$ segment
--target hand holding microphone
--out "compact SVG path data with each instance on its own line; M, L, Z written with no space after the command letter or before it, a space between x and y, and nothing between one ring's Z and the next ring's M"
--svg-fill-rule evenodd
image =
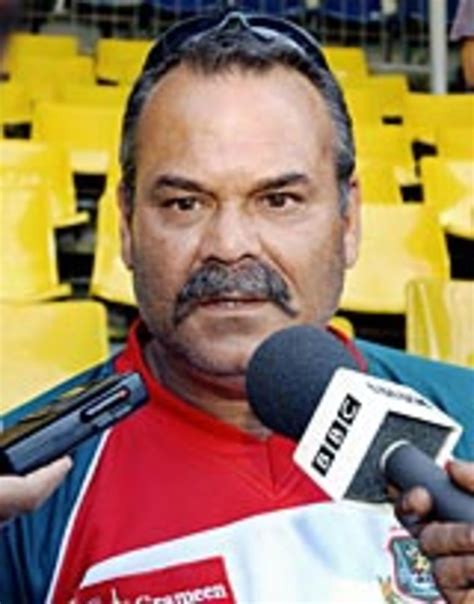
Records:
M395 510L402 523L408 514L413 521L409 529L419 540L420 548L432 562L432 572L440 591L450 604L474 604L474 463L449 462L447 473L431 459L436 456L441 463L446 460L460 435L459 426L412 389L357 373L355 361L339 341L328 333L309 326L301 326L277 332L261 345L250 362L247 378L248 398L255 413L266 426L295 440L300 440L294 459L307 474L335 498L346 496L369 501L386 500L386 479L408 492L403 493ZM421 448L406 443L407 438Z
M474 523L474 496L452 483L444 472L431 458L437 458L440 464L447 459L461 432L459 425L411 388L360 373L353 358L338 339L326 332L307 325L279 331L261 345L250 362L247 377L248 398L255 413L267 427L300 441L295 454L295 462L322 488L334 499L345 497L374 502L386 501L386 480L403 490L422 485L430 491L434 505L434 514L438 519Z
M0 527L20 514L31 512L41 505L59 485L65 477L72 465L71 458L63 457L24 476L11 475L7 476L0 476Z
M429 522L433 511L433 501L426 489L420 488L415 488L402 494L395 507L397 516L414 537L418 538L420 550L432 561L431 570L439 589L450 604L474 604L474 527L473 523L451 522ZM448 465L446 470L450 480L464 491L471 493L471 498L474 499L474 463L470 462L452 461Z
M25 416L15 425L0 434L0 527L19 514L33 511L58 487L71 467L72 461L68 455L81 443L127 417L141 407L147 401L147 393L144 383L137 373L129 372L124 374L115 374L64 395L36 411Z

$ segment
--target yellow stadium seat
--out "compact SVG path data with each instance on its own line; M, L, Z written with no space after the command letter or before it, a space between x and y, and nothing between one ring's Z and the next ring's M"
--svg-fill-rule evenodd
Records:
M395 171L398 183L401 185L413 184L417 182L417 178L415 170L415 162L412 153L411 144L406 131L403 127L392 125L371 126L366 124L360 125L355 121L354 133L357 152L358 161L381 160L392 165Z
M36 188L8 189L0 190L0 302L21 302L36 301L66 296L72 292L69 284L59 284L54 237L51 221L49 197L46 191Z
M1 344L0 381L0 415L70 377L104 360L108 353L107 330L107 321L105 309L99 302L89 301L69 301L27 305L0 305L0 340Z
M58 91L57 98L61 102L79 105L88 105L96 107L124 107L127 98L130 92L130 87L126 86L105 86L86 84L65 84Z
M412 138L430 144L436 144L436 128L440 127L457 128L472 129L474 122L474 96L469 94L450 94L438 95L423 93L411 93L405 96L404 113L404 124L411 134Z
M100 79L114 82L122 84L130 84L134 81L140 70L147 54L153 44L151 40L138 40L108 39L103 38L98 41L96 48L96 76Z
M12 139L0 141L0 184L4 189L8 187L12 189L38 186L46 188L50 195L52 225L62 227L86 223L89 219L87 212L78 212L76 208L75 192L72 172L69 163L67 154L63 148L28 140Z
M57 145L62 145L67 149L73 171L81 173L93 174L106 173L110 162L111 155L118 147L121 127L122 109L118 107L96 107L58 103L40 103L36 108L33 121L33 139Z
M383 126L383 113L382 106L377 98L369 86L364 85L355 87L346 87L345 92L345 98L351 116L356 127L363 127L367 126L372 127Z
M427 357L435 360L469 366L474 368L474 281L455 281L436 279L419 279L409 283L406 290L407 302L406 345L409 352Z
M350 320L342 316L338 315L331 318L329 322L329 327L343 333L343 334L352 339L355 335L354 328Z
M381 75L372 75L369 79L369 86L373 94L380 106L384 117L397 116L402 116L406 95L410 92L406 75L402 74L383 74Z
M65 80L71 83L79 83L93 85L95 81L93 61L91 57L82 56L62 57L39 57L33 56L20 59L12 65L11 74L11 82L21 82L28 90L30 96L35 102L42 101L55 101Z
M355 267L348 271L341 304L342 309L356 312L398 314L405 313L405 287L407 282L417 277L435 277L448 278L450 269L448 253L442 231L434 213L420 204L383 205L369 204L362 207L362 238L360 255Z
M461 160L474 162L474 122L470 126L467 124L463 127L453 127L449 124L437 127L435 133L435 140L438 153L441 158L449 160Z
M422 159L420 168L424 199L427 206L431 206L438 214L440 222L447 233L474 240L474 160L468 161L455 161L445 160L440 157L427 157Z
M7 81L9 82L0 82L0 127L9 124L27 123L32 121L32 101L27 88L22 83Z
M369 120L367 114L371 111L376 117L377 122L381 122L384 117L402 117L405 98L409 91L407 80L406 76L401 74L385 74L383 75L371 75L362 81L343 80L342 85L350 108L357 113L363 116L366 115L366 122L374 122L373 117Z
M362 199L363 203L394 204L398 204L403 202L401 190L397 182L396 171L390 163L378 160L369 160L365 161L357 162L357 172L360 182Z
M135 299L131 274L126 267L121 258L120 251L119 222L119 213L117 204L116 195L112 193L104 195L99 202L96 246L94 257L94 263L90 289L91 294L108 301L128 305L135 305Z
M36 34L16 32L11 36L7 49L4 68L7 73L11 73L11 69L15 62L24 57L50 57L55 58L59 56L64 57L77 55L79 51L79 43L77 37L70 35Z
M334 71L338 79L343 83L354 81L361 81L368 77L368 66L366 56L363 50L357 47L335 47L327 46L322 49L332 71Z
M109 166L106 177L106 185L105 190L103 196L106 197L116 199L117 193L117 189L121 179L121 166L120 166L118 154L115 154Z

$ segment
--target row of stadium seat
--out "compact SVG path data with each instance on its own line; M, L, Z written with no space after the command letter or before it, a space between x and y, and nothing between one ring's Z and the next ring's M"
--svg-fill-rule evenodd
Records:
M0 304L0 348L9 352L2 359L0 370L0 415L19 404L71 376L105 359L109 352L106 307L98 301L83 300L24 305ZM474 338L472 318L472 309L474 305L474 282L437 279L420 279L409 282L406 291L407 336L407 351L434 359L474 367ZM335 317L331 324L347 333L351 331L351 324L344 317Z
M385 116L407 115L409 122L413 117L415 122L418 113L427 109L431 114L434 110L441 122L448 116L454 102L461 113L453 118L457 121L464 119L472 105L468 95L445 95L443 101L438 102L432 107L433 96L424 94L410 95L406 78L402 74L378 75L369 74L366 64L357 66L357 62L352 60L352 53L356 53L354 57L364 57L362 50L354 48L326 48L325 52L333 69L345 91L353 111L359 114L362 121L378 121ZM143 61L143 53L135 58L131 57L111 61L109 68L107 61L102 68L99 60L89 56L45 55L30 54L7 61L5 65L11 82L24 85L35 99L44 100L54 99L61 94L62 86L69 83L86 84L90 85L102 80L127 87L135 80ZM136 44L137 42L120 40L121 44ZM121 67L124 60L128 61L128 68ZM423 127L423 119L416 124ZM57 79L64 75L64 80Z
M354 120L354 130L363 180L366 198L371 197L370 174L364 168L365 161L383 158L385 165L378 168L384 172L387 185L382 199L397 200L401 195L398 187L418 184L417 166L413 152L413 143L422 143L435 146L441 156L450 159L472 160L474 156L474 127L472 123L474 100L471 95L435 95L404 92L402 87L391 85L399 76L365 76L364 82L346 88L346 95ZM56 69L51 69L50 79L43 75L37 84L30 84L36 92L29 94L25 82L12 80L0 85L2 100L0 108L0 123L1 127L30 122L34 139L65 144L72 156L74 172L104 173L110 160L109 150L117 148L124 101L129 91L127 86L100 86L90 83L71 82L63 84ZM397 119L402 124L389 126L383 122L388 119ZM42 96L46 98L53 96L55 100L40 100ZM376 197L381 197L376 189ZM375 91L382 90L379 96Z
M88 66L85 70L102 80L117 81L123 78L129 83L133 80L142 63L153 41L146 40L99 39L93 57L85 57L80 55L79 41L76 36L70 35L16 33L11 38L3 65L3 71L13 77L16 70L28 69L28 61L34 60L49 59L55 61L71 61L70 66L74 64L74 60L80 58L88 60Z
M381 127L386 120L395 120L404 124L384 129L399 133L392 136L405 137L406 141L416 140L439 146L442 152L450 155L465 156L474 152L472 117L474 109L474 100L471 95L454 94L438 95L405 92L401 94L392 93L391 81L399 76L371 76L356 85L345 87L346 100L354 119L356 134L363 137L363 131L367 128ZM31 122L35 113L35 105L50 101L63 105L122 111L130 88L124 85L110 86L97 85L93 79L86 81L73 77L70 72L63 73L58 65L52 65L49 75L36 68L34 77L12 79L0 84L2 103L0 110L0 123L4 125ZM464 129L464 137L459 135ZM61 75L68 80L63 82Z
M379 76L370 76L367 85L360 85L357 89L346 91L347 100L353 118L356 137L364 150L366 141L372 140L364 131L376 128L387 138L383 142L390 142L397 147L404 147L406 156L410 154L410 143L415 140L438 146L442 154L459 158L473 156L474 150L472 117L474 110L474 100L471 95L435 95L407 92L403 98L397 101L398 111L382 103L379 111L373 106L377 99L372 90L372 79ZM59 116L55 121L65 121L67 126L72 119L73 111L89 110L91 119L95 119L92 110L98 115L105 111L104 115L115 114L121 116L129 88L118 86L102 86L94 84L68 81L64 83L58 82L58 73L51 84L59 89L55 99L35 101L29 96L24 84L12 81L0 84L0 93L2 97L2 106L0 110L1 125L13 125L19 123L43 121L44 106L49 107L53 105L54 111L62 111L64 116ZM384 125L384 118L398 118L403 121L403 125ZM47 78L42 78L43 86L48 87Z
M78 211L73 178L74 172L107 174L108 187L114 191L118 180L117 163L110 159L117 152L112 150L112 139L116 138L115 124L109 139L102 129L102 149L100 137L95 136L99 122L87 122L89 128L73 119L79 117L77 111L72 111L70 118L70 130L64 121L55 121L53 126L42 125L42 132L48 142L10 139L0 140L0 185L4 191L27 187L40 186L46 188L50 199L52 224L57 228L88 222L87 213ZM447 160L440 156L428 156L419 161L420 182L422 187L422 200L437 214L445 231L458 236L474 239L474 228L472 216L474 200L474 160ZM405 165L408 170L408 164L397 164L393 147L388 149L383 160L378 159L375 152L359 150L362 157L358 164L364 203L402 204L401 190L395 176L398 167ZM375 147L382 143L388 143L382 135ZM372 130L367 130L367 136L376 134ZM58 117L58 113L50 112L53 119Z
M18 33L13 36L4 63L4 70L10 77L12 82L23 83L31 88L36 98L49 99L55 96L54 83L60 82L61 87L68 82L91 84L98 80L129 86L134 80L152 43L148 40L99 39L93 57L80 55L78 39L74 36ZM325 53L331 66L347 93L349 104L362 122L379 122L382 116L403 115L408 123L416 126L417 133L433 137L432 122L443 124L449 117L452 125L465 125L467 116L472 115L472 99L467 95L446 95L433 101L433 95L408 95L408 85L405 77L399 74L370 76L368 63L364 51L360 48L325 47Z

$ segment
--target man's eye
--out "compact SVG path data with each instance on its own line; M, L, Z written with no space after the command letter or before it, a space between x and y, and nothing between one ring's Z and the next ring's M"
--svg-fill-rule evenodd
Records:
M283 208L288 208L301 202L301 198L299 196L285 192L270 193L266 195L263 199L263 201L268 207L276 209Z
M199 208L199 200L195 197L187 196L189 197L184 197L172 198L168 199L163 203L163 207L174 209L181 212L191 211Z

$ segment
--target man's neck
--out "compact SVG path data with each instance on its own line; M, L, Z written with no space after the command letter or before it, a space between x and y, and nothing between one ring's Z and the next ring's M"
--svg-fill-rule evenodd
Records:
M192 405L245 432L262 439L266 438L271 432L257 418L252 411L246 398L244 376L228 377L224 378L205 374L189 364L183 358L165 354L161 346L154 340L149 340L144 347L144 354L148 367L155 378L176 395Z

